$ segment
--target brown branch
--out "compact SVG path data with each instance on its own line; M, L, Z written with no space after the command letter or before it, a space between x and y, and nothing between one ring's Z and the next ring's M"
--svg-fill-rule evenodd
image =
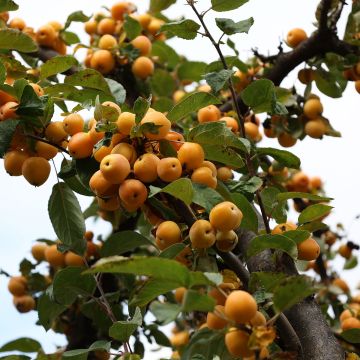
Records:
M66 149L59 145L51 142L43 138L39 137L35 135L30 134L26 134L25 136L33 139L47 144L53 146L62 152L69 154L69 153Z

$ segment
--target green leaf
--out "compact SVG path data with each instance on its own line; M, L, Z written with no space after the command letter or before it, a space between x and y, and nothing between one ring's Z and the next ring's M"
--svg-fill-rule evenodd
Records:
M112 234L109 238L105 241L101 250L101 256L106 257L114 255L120 255L133 250L138 247L143 246L151 246L157 248L150 240L137 232L128 230L129 231L123 231Z
M227 185L230 191L238 193L238 192L243 193L246 197L246 195L255 193L258 190L262 187L263 183L263 182L259 177L255 176L254 176L249 179L248 178L236 180L231 180L227 182Z
M216 303L215 299L205 294L201 294L199 291L190 289L186 291L183 302L182 307L182 311L186 312L199 311L205 312L209 312L213 310L216 304Z
M251 16L250 18L238 22L234 22L232 19L222 18L216 18L215 20L218 27L221 30L227 35L231 35L239 33L248 33L254 22L254 20Z
M297 257L297 247L295 242L291 239L283 235L273 235L268 234L264 235L260 235L256 237L251 241L249 246L247 250L247 257L251 257L265 250L270 249L276 249L284 251L292 257L295 258Z
M89 348L85 349L78 349L66 351L61 355L64 357L73 357L83 355L88 353L89 352L98 350L102 350L108 352L110 352L111 348L111 342L107 342L106 340L98 340L91 344Z
M288 151L272 148L257 148L256 150L258 155L268 155L272 157L281 164L290 168L299 169L300 167L301 162L299 158L295 155Z
M205 159L222 163L222 164L236 168L240 168L244 166L244 162L241 156L234 150L225 146L211 145L206 144L202 146L205 153Z
M296 304L308 296L312 295L316 291L311 281L308 277L304 276L293 276L286 279L275 289L273 298L274 306L277 312L280 313Z
M180 61L179 55L176 52L176 51L163 41L156 41L152 44L152 48L151 55L153 56L157 56L161 62L165 63L171 70L175 68ZM155 0L157 4L158 1L159 0Z
M289 238L295 242L297 244L298 244L304 241L310 237L311 235L312 234L308 231L306 230L302 230L296 229L298 230L292 230L286 231L281 235L283 235Z
M18 10L19 6L12 0L2 0L0 3L0 12L11 11L13 11Z
M195 112L201 108L205 107L212 104L219 104L220 102L218 98L211 94L203 92L195 92L182 100L171 109L167 116L170 121L175 122L185 117L193 112Z
M96 283L94 277L91 275L83 275L84 267L67 267L57 272L56 273L53 282L53 297L56 303L64 305L71 305L76 299L79 295L83 295L87 296L92 294L96 287Z
M258 218L256 213L253 207L246 197L239 193L235 193L237 194L232 194L232 202L241 210L244 215L240 227L245 229L250 230L256 233L258 232Z
M269 80L265 79L261 79L253 82L244 89L241 94L241 98L247 106L251 107L254 113L270 112L273 110L275 99L275 87L273 83Z
M200 25L195 22L195 21L189 19L185 19L179 21L167 23L163 25L162 26L160 30L162 32L168 32L178 37L188 40L190 40L194 39L197 35L197 31L200 29Z
M52 292L52 285L50 285L46 291L39 297L37 304L37 308L39 319L39 323L46 329L44 330L49 330L53 324L53 320L59 315L66 310L67 306L59 304L52 300L50 295Z
M248 2L248 0L211 0L212 8L215 11L220 12L233 10L238 8Z
M280 201L285 201L289 199L308 199L312 201L328 201L333 200L333 198L325 197L309 193L297 192L285 192L283 193L279 193L277 196L277 200Z
M197 204L205 209L207 213L210 213L213 207L219 203L224 201L223 197L215 190L206 186L201 184L193 183L194 194L193 199L193 203Z
M161 12L161 11L166 9L171 6L171 5L176 3L176 0L151 0L150 3L150 12L155 13Z
M298 229L299 230L305 230L310 232L314 232L320 230L327 230L329 229L328 225L325 224L319 221L312 221L314 222L304 224L299 226Z
M93 192L81 182L79 177L77 175L75 176L64 178L65 183L68 185L71 190L81 195L88 196L94 196Z
M315 204L309 206L303 210L299 216L298 221L301 224L317 220L328 214L333 207L328 205L320 204Z
M110 90L108 84L105 80L103 76L97 71L93 69L85 69L77 72L77 73L65 77L64 82L66 84L76 86L80 86L85 88L89 88L99 90L109 94Z
M354 329L356 328L352 329L351 329L344 331L340 334L343 339L349 343L353 344L357 344L360 343L360 329Z
M0 352L21 351L19 352L30 353L38 352L41 348L41 344L37 341L33 339L25 337L23 337L9 342L5 344L0 348Z
M4 158L3 157L10 145L13 136L17 126L19 124L19 120L15 120L9 119L6 121L1 121L0 124L0 158Z
M83 236L85 232L85 221L78 201L75 195L66 183L58 183L53 186L52 193L49 200L48 207L49 215L55 232L58 238L67 249L71 250L80 255L83 255L86 248L86 241Z
M224 88L225 85L231 77L233 73L233 70L227 70L223 69L218 72L212 72L205 75L204 77L206 81L211 87L213 92L217 93Z
M136 101L134 102L133 111L136 115L136 123L139 123L145 115L150 107L151 103L151 97L152 99L151 95L148 99L146 99L142 97L138 97Z
M279 188L273 187L266 187L261 191L260 195L264 204L265 209L267 216L271 216L275 219L277 223L281 223L286 222L287 216L285 208L286 202L277 202L277 197L280 192Z
M70 55L67 55L63 56L57 56L46 61L40 68L40 75L41 79L44 79L49 77L63 72L69 69L78 63L76 59L72 56Z
M76 33L68 31L62 31L61 30L60 35L63 40L67 45L71 45L80 43L80 39L78 35Z
M7 29L0 29L0 49L15 50L20 52L29 53L37 51L38 47L32 38L19 30L15 29L5 28Z
M0 84L3 84L5 82L6 78L6 68L4 64L1 60L1 57L0 60Z
M173 259L179 254L183 251L186 246L185 244L181 243L177 243L170 246L164 250L159 254L159 257L171 259Z
M95 172L99 170L99 164L92 156L91 158L79 159L75 160L75 165L76 171L81 182L90 192L91 190L89 184L90 179Z
M87 16L81 11L75 11L68 16L64 26L65 30L66 29L69 27L72 22L85 22L90 20L91 16Z
M246 152L250 152L250 144L248 140L237 137L226 125L225 122L207 122L209 123L204 123L192 128L188 136L188 141L195 142L203 146L206 145L214 145L221 146L226 149L230 147Z
M344 270L349 270L355 268L358 264L358 260L356 256L353 256L349 259L347 259L343 267Z
M121 84L115 80L109 78L105 78L106 83L107 81L108 86L110 89L110 91L114 98L116 103L120 105L124 103L126 98L126 91L122 84Z
M127 36L128 39L129 37L129 40L132 40L141 34L141 30L142 30L140 23L132 17L127 14L125 14L125 20L123 26Z
M341 71L336 71L337 69L332 68L329 72L322 69L318 69L315 73L315 81L316 85L321 92L330 97L335 98L339 98L342 96L343 92L346 88L347 82L343 75Z
M260 272L254 272L250 274L249 289L253 292L254 292L258 289L263 289L267 292L273 292L276 287L283 281L288 277L288 275L283 273L277 272L266 272L262 271Z
M185 203L186 205L190 205L192 203L194 192L191 180L187 178L181 178L172 182L161 190L161 192L164 192L173 196L179 199Z
M177 69L177 74L179 79L185 81L200 81L203 77L203 75L207 66L207 64L203 62L193 61L184 61Z
M150 80L150 83L152 91L155 95L160 96L170 96L174 91L176 86L174 78L171 76L169 72L161 69L156 69Z
M181 310L181 309L180 305L166 302L164 303L157 301L153 301L150 306L150 310L156 318L159 323L161 323L161 325L165 325L170 323L176 319Z
M109 332L109 336L115 339L116 340L123 342L128 341L130 337L137 328L142 325L142 315L139 307L137 307L134 314L133 318L127 321L118 321L116 322L110 327Z

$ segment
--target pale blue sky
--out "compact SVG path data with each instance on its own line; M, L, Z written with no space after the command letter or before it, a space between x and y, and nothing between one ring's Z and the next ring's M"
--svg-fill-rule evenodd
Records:
M355 154L360 154L360 144L358 140L360 125L357 113L359 101L359 97L350 83L343 99L332 100L320 95L324 106L324 115L331 119L333 126L343 134L343 138L325 138L322 142L308 139L298 144L292 150L301 157L303 169L311 175L319 175L324 178L328 195L335 198L333 215L328 219L331 224L342 222L346 225L350 224L355 215L360 214L360 192L358 186L358 179L360 174L358 161L353 164ZM0 210L1 228L0 251L0 267L13 274L17 273L18 265L22 258L30 256L29 250L33 241L39 238L55 238L47 213L47 202L55 181L54 172L45 185L39 188L32 187L22 178L12 178L6 174L0 160ZM275 51L280 39L284 37L289 29L300 26L310 33L313 29L314 13L317 4L316 0L300 1L278 0L269 1L251 0L242 8L229 14L221 13L218 17L233 16L238 20L253 16L255 23L249 34L234 37L243 60L249 55L249 48L257 46L264 54L269 49ZM54 350L54 346L63 344L63 339L34 325L36 321L36 311L24 315L18 313L13 306L11 297L6 288L7 279L0 277L0 296L3 300L0 312L0 345L19 336L30 336L39 340L49 352ZM100 10L101 5L111 6L112 1L86 0L78 0L74 1L18 0L21 9L14 15L23 17L29 26L37 27L49 20L58 20L63 22L68 14L76 10L83 10L87 15ZM212 61L217 57L205 39L198 38L194 43L183 40L172 40L172 44L180 52L195 60ZM181 0L166 13L174 18L182 14L191 14L189 7L182 5L185 1ZM343 276L354 289L359 283L358 270L344 272ZM358 222L351 227L351 234L356 242L360 231L360 226ZM294 72L286 82L286 86L299 85ZM263 146L277 146L277 142L273 140L264 140ZM135 1L141 10L145 10L148 1ZM202 0L198 2L201 9L206 9L210 1ZM214 16L210 13L206 18L211 29L215 29L212 25ZM80 201L83 208L89 203L89 198L81 197ZM93 228L97 234L106 231L107 227ZM72 29L82 31L82 25L75 25ZM337 263L339 270L344 263L340 259Z

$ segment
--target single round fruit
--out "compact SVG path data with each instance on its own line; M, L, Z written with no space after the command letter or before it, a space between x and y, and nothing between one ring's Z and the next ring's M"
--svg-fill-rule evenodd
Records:
M104 18L100 20L97 26L97 31L100 35L109 34L114 34L115 32L116 24L114 20L115 19L108 18Z
M338 252L340 255L346 259L350 259L352 255L352 249L346 244L344 244L339 247Z
M304 172L300 171L296 173L295 173L292 178L292 185L293 185L295 190L301 192L307 192L310 182L310 178Z
M132 71L135 76L141 79L145 79L154 73L154 64L150 58L143 56L139 56L134 62L132 66Z
M252 295L244 291L240 290L236 290L231 292L227 298L225 304L225 313L228 318L237 323L242 324L248 323L256 314L257 310L257 304L255 300Z
M21 296L26 294L27 290L27 281L25 277L23 276L13 276L15 277L11 277L8 283L8 289L11 294L15 296Z
M216 288L214 288L207 294L211 297L215 299L217 305L225 305L226 297L225 295Z
M259 134L259 126L251 122L245 122L244 126L245 130L245 133L246 137L247 137L253 141L257 141Z
M66 131L64 130L64 126L62 121L57 121L49 123L45 130L45 135L48 140L54 143L59 143L64 140L67 139L68 135Z
M117 184L113 184L109 182L109 181L105 179L101 170L99 170L94 173L90 179L89 184L90 187L93 192L99 197L105 198L115 196L118 191L119 186Z
M307 35L305 31L303 29L299 28L294 28L288 32L287 37L286 43L287 43L289 47L293 48L297 47L300 43L307 39Z
M215 230L209 221L200 219L202 220L196 220L190 229L189 234L190 240L193 248L198 248L198 249L211 247L215 243L216 237Z
M221 116L221 113L219 109L214 105L209 105L209 106L202 108L199 110L197 115L199 123L211 122L220 120Z
M130 172L130 164L128 160L122 155L118 154L111 154L104 157L100 164L100 169L103 175L106 180L113 184L120 184L126 179Z
M98 162L101 162L106 156L110 155L113 148L112 146L106 146L102 145L99 149L93 149L93 155L94 159Z
M181 304L183 301L183 299L186 293L187 289L184 287L180 287L175 290L174 296L177 303Z
M286 222L288 223L283 223L279 224L276 226L274 228L271 232L271 234L275 235L276 234L280 234L280 235L285 232L288 231L292 230L296 230L297 226L294 224L290 222Z
M266 319L264 315L259 311L257 311L255 315L250 321L250 325L254 327L261 326L265 326L266 324Z
M36 33L36 42L40 45L51 47L55 41L57 37L57 34L54 28L50 25L44 25L40 27Z
M131 130L136 123L135 122L135 114L128 112L125 112L121 113L116 122L118 130L121 134L128 135L130 134Z
M160 224L156 230L156 238L157 242L161 245L160 249L164 249L176 243L181 242L181 232L180 228L175 222L171 221L165 221Z
M121 184L119 188L119 194L120 198L128 210L129 209L134 209L133 212L137 209L142 205L143 205L147 198L148 192L146 187L141 181L134 179L128 179Z
M315 76L315 71L307 68L308 69L301 69L298 73L298 78L301 83L306 85L310 83L314 80Z
M211 225L216 229L222 231L226 231L233 230L237 229L240 225L243 217L243 215L241 211L234 203L227 201L218 204L210 211L209 218Z
M21 176L22 174L22 168L23 164L25 161L29 156L27 153L19 150L13 150L7 152L4 157L4 166L5 170L9 175L14 176Z
M45 158L47 160L53 159L58 153L58 149L54 146L49 144L42 141L37 141L35 144L35 151L37 156Z
M30 184L35 186L39 186L45 183L48 178L50 174L51 168L49 162L45 159L41 157L28 157L24 162L22 166L22 174L25 178Z
M137 179L145 183L150 183L156 180L158 176L157 170L157 166L160 161L160 159L154 154L150 153L146 153L142 155L135 161L134 166L134 174Z
M137 153L135 148L133 145L123 142L122 142L113 147L111 154L119 154L124 156L129 162L131 166L134 164L137 158Z
M78 132L71 137L68 144L68 149L71 156L76 159L81 159L86 158L91 156L93 152L94 142L89 133L82 132Z
M114 48L116 45L117 47L117 42L116 38L112 35L108 34L103 34L105 35L102 35L99 41L99 43L98 45L100 49L107 50Z
M35 301L31 295L24 295L20 296L14 296L13 301L13 303L17 310L21 313L26 313L34 309L35 309L36 305Z
M225 182L226 182L232 179L233 178L233 174L232 170L228 167L227 167L224 166L217 169L217 176L218 180Z
M208 328L216 330L225 328L227 326L228 322L226 319L224 310L224 306L220 305L216 305L213 312L208 312L207 317L206 323Z
M303 111L305 116L310 119L315 119L319 117L322 113L323 112L323 108L322 104L319 99L313 98L308 100L307 100L304 105Z
M131 43L135 48L139 50L141 55L145 56L150 54L152 48L152 44L148 37L147 37L143 35L140 35L131 41Z
M119 209L120 207L120 201L118 196L114 196L109 198L104 198L96 197L96 199L98 203L98 205L101 210L110 211L115 211Z
M47 249L48 245L45 243L44 243L38 242L40 243L36 243L32 246L31 251L33 257L36 261L40 262L44 260L45 260L45 250Z
M115 65L115 60L112 54L109 50L108 50L101 49L94 52L91 58L90 63L91 68L95 69L104 75L108 74L114 69Z
M74 113L70 114L63 119L63 123L64 129L68 134L72 136L78 132L82 132L84 127L84 123L85 123L83 118L80 114Z
M226 116L228 117L223 117L218 121L223 121L225 122L227 127L233 132L237 132L239 129L239 125L237 121L237 120L232 117L230 117Z
M171 157L167 157L169 158L164 158L159 161L157 165L157 173L159 177L162 181L169 182L171 182L180 178L182 173L182 167L180 162L177 158Z
M321 189L323 185L322 180L320 177L315 176L310 179L310 184L311 188L316 189Z
M196 169L195 169L191 176L191 180L195 183L201 184L209 187L215 189L217 186L217 179L213 174L212 170L208 167L200 167Z
M170 342L173 347L180 347L185 345L189 342L190 336L189 337L189 332L185 330L177 333L172 336L171 335Z
M65 264L65 255L59 251L57 250L57 246L56 244L48 246L45 250L45 260L52 266L57 268L58 267L63 267Z
M347 283L343 280L339 278L337 278L332 281L332 285L336 286L341 289L344 293L349 293L350 291L350 289Z
M197 168L200 167L204 160L205 156L205 154L203 148L198 144L197 143L185 142L181 147L178 152L177 156L182 166L187 170L192 170Z
M244 358L245 357L250 357L255 353L248 347L249 338L250 338L249 334L244 331L234 328L230 328L225 336L225 344L227 349L231 355L237 358L240 357Z
M341 323L341 329L344 331L352 329L360 329L360 320L354 317L350 317L346 319Z
M129 14L135 10L136 9L135 5L130 2L124 1L120 1L122 2L115 3L111 8L111 15L113 19L118 20L123 20L125 14Z
M85 265L82 257L72 252L67 252L65 255L65 264L68 266L78 266L80 267Z
M205 167L209 168L212 172L212 174L215 178L217 175L217 169L215 165L211 162L206 160L205 162L204 160L200 167Z
M281 146L286 147L286 148L291 147L295 145L297 141L297 139L292 137L290 134L283 132L285 133L281 133L278 137L278 141Z
M311 237L297 244L298 254L298 259L301 260L305 260L309 261L314 260L319 256L320 252L320 247L316 241L312 238Z
M144 125L148 123L152 123L156 125L156 129L153 130L155 131L145 131L144 134L147 139L152 140L160 140L165 138L169 131L171 127L171 123L166 117L163 113L156 111L149 111L151 112L147 112L147 113L141 121L139 124Z
M311 120L306 123L305 126L304 130L307 135L313 138L322 138L326 131L326 126L322 119L314 119L316 120Z
M84 24L85 32L90 35L95 34L97 31L98 23L94 20L90 20Z
M24 20L20 18L13 18L9 23L9 27L15 29L17 29L21 31L26 27L26 24Z
M238 242L238 237L236 233L232 230L228 231L221 232L223 231L217 231L216 236L216 245L217 249L223 252L228 252L233 250L237 244Z

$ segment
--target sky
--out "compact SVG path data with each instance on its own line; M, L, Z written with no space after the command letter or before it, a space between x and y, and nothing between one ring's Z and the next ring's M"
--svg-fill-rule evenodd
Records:
M329 224L343 223L348 230L352 240L359 242L360 224L352 219L360 212L360 193L359 186L360 164L356 155L360 153L360 143L358 139L360 132L360 121L358 113L359 95L355 91L352 83L349 83L342 99L332 99L320 94L324 107L324 116L329 118L334 128L342 133L342 138L327 137L321 141L307 138L290 150L301 158L303 170L311 176L321 176L324 180L327 194L335 199L332 204L335 208L328 220ZM32 187L21 177L11 177L6 174L0 160L0 230L0 268L12 274L17 274L19 262L25 257L30 258L30 247L37 238L56 239L47 212L47 203L53 185L56 181L53 170L47 183L39 188ZM232 38L236 42L242 61L252 54L249 49L256 47L264 54L275 52L280 40L284 38L288 30L295 27L302 27L309 35L313 30L314 14L317 4L315 0L300 1L278 0L267 1L252 0L237 11L214 15L210 11L205 18L211 31L218 34L213 17L231 17L237 21L253 16L255 22L248 35L237 35ZM40 326L36 326L36 311L25 314L19 314L12 305L12 299L6 288L8 280L4 277L0 277L0 296L2 303L0 310L0 345L21 336L30 336L39 340L47 351L53 351L56 345L64 344L64 338L50 331L46 333ZM65 21L68 14L78 9L89 15L100 10L101 6L110 7L113 2L108 0L78 0L74 1L16 0L21 9L12 15L24 18L28 25L36 28L51 20ZM172 39L170 44L189 59L210 62L218 57L205 38L198 37L195 41ZM182 15L194 18L190 8L181 0L166 12L169 17L174 19ZM343 278L354 288L359 285L358 269L342 273ZM109 232L109 227L102 223L96 226L88 221L88 229L93 230L96 235ZM295 70L282 85L287 86L301 86L296 78ZM71 29L79 33L84 42L88 39L84 34L82 24L73 24ZM149 1L134 1L141 12L146 11ZM206 10L209 6L210 0L199 0L198 5L200 10ZM78 196L83 210L89 205L90 198ZM276 140L265 139L260 145L278 147ZM339 23L340 35L344 31L345 15ZM336 264L340 271L344 260L338 260Z

